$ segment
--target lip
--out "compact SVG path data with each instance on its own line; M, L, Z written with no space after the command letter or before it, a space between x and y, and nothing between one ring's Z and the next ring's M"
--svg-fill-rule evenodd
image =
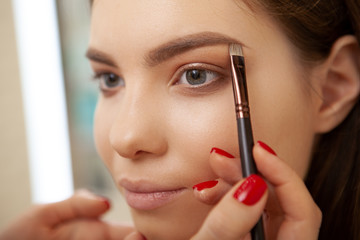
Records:
M176 200L186 189L185 187L178 187L164 186L160 185L144 180L132 181L125 179L120 179L119 184L124 190L124 195L127 202L129 206L135 209L142 210L152 210L163 206L171 202Z

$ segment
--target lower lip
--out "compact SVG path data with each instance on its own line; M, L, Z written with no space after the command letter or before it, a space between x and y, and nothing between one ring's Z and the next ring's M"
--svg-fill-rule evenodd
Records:
M149 192L133 192L126 190L124 192L125 198L129 206L135 209L142 210L150 210L158 208L167 204L171 202L177 198L186 189L177 189L177 190L154 192L147 193Z

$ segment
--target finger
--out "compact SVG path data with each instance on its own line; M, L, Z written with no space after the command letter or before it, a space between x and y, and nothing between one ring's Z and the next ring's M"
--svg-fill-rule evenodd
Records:
M117 239L136 240L142 240L145 238L130 238L128 239L124 237L128 236L131 232L133 232L135 227L130 224L122 224L112 223L106 222L106 224L108 235L110 239ZM141 237L141 234L140 235Z
M70 198L63 201L44 205L41 207L40 216L44 223L49 226L55 225L65 221L71 220L77 218L94 218L98 217L107 211L110 207L110 203L106 198L98 196L89 192L85 190L79 190Z
M285 225L293 225L287 229L291 229L291 234L298 235L302 239L316 239L321 222L321 212L313 200L302 179L298 176L296 172L290 168L287 164L274 154L274 153L268 146L261 142L258 142L254 147L253 153L259 171L273 186L281 208L284 213L285 219ZM287 239L285 238L290 236L284 236L281 238L278 239ZM296 229L297 233L294 232Z
M194 186L193 189L194 194L195 198L202 202L206 204L213 205L215 204L230 190L232 186L223 180L221 179L216 179L218 180L209 181L200 183Z
M95 219L84 218L80 218L75 220L65 222L56 226L53 230L51 239L59 239L76 240L81 239L94 240L101 239L112 240L123 239L132 232L134 231L134 227L127 225L114 224L102 221ZM43 238L48 240L49 238Z
M132 233L128 235L128 236L123 239L125 240L146 240L146 239L141 233L137 232L132 232Z
M260 218L267 199L267 186L264 180L260 177L256 175L252 175L234 186L231 191L227 193L217 206L215 206L206 219L200 230L192 239L195 240L235 240L243 239L250 231Z
M216 175L223 179L227 182L231 184L235 184L236 183L242 179L240 161L238 158L234 158L231 154L228 153L223 150L217 148L213 148L211 152L209 160L211 168L212 168Z

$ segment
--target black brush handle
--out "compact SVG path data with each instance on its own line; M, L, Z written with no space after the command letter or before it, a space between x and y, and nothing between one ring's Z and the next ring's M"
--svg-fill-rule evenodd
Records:
M237 120L238 134L238 139L240 154L241 164L242 170L242 174L244 178L249 176L252 174L256 174L257 172L256 166L254 161L252 151L254 144L251 125L250 119L251 118L248 117L244 118L238 118Z
M238 134L238 138L242 170L242 174L244 178L257 173L255 162L253 156L252 151L254 144L252 132L251 122L249 116L244 118L238 118L237 120ZM263 224L261 216L259 220L251 231L251 236L252 240L265 240Z

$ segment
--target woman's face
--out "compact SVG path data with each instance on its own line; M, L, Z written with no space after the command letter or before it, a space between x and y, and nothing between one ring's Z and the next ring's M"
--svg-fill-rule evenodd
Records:
M186 239L197 230L211 207L197 201L193 196L192 185L217 178L211 169L208 161L211 147L217 147L239 157L235 114L229 64L228 47L229 42L237 42L242 45L245 56L250 106L255 141L261 140L267 143L302 176L306 174L314 138L313 119L318 106L315 94L308 89L309 73L305 74L296 57L296 52L278 26L268 17L258 11L252 11L240 1L200 0L163 0L153 1L113 0L96 0L93 6L90 44L88 54L93 70L99 78L101 90L95 116L95 134L97 148L118 187L129 203L137 229L147 236L159 239Z

